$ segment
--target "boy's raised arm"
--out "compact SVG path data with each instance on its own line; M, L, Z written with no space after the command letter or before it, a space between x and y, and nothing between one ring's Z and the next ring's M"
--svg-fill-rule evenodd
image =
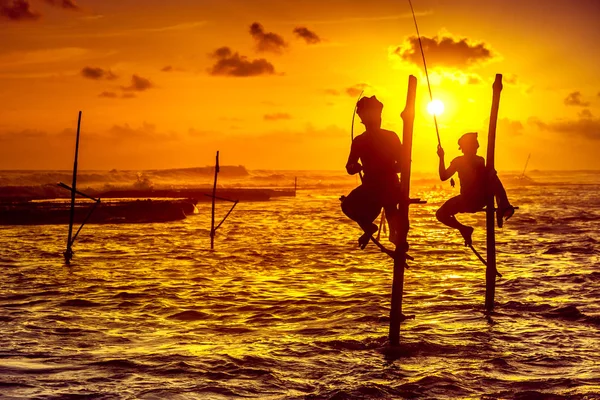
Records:
M444 151L442 147L438 145L437 153L439 157L439 176L442 181L445 181L453 176L456 171L456 169L454 163L450 163L450 164L447 170L445 166L444 154L445 156Z

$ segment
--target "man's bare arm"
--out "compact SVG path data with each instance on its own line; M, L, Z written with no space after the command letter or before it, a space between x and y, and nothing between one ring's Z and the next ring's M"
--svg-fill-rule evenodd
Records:
M355 148L354 142L353 141L351 148L351 149L348 160L346 166L347 173L350 175L353 175L361 171L362 171L362 166L359 162L359 156L356 154L357 152Z

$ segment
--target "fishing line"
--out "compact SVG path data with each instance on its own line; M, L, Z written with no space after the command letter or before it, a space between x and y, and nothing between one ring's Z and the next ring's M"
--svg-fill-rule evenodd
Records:
M408 0L411 10L416 30L421 53L425 72L427 81L428 89L430 97L430 101L433 101L432 91L428 74L428 71L422 43L417 22L414 10L412 4L411 0ZM433 117L435 126L438 143L438 146L441 147L441 143L438 126L437 119L435 113L433 113Z

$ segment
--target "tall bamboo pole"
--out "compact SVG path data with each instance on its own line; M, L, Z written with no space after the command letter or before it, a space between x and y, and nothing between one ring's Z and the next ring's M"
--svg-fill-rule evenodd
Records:
M390 318L389 340L391 345L395 346L399 345L400 339L400 324L404 318L402 311L402 301L404 281L404 273L407 257L408 244L407 239L409 227L409 208L411 203L410 194L410 185L411 163L413 129L415 114L415 104L417 80L415 76L409 75L407 99L405 108L401 115L403 122L403 141L401 164L401 172L400 187L401 197L398 212L396 216L399 228L396 247L394 255L394 266Z
M488 135L488 139L486 163L487 184L486 215L486 242L487 250L486 284L485 307L487 312L492 312L494 307L496 268L495 229L494 187L496 178L495 161L495 151L496 129L500 99L500 95L503 87L501 74L497 74L493 86L493 95Z

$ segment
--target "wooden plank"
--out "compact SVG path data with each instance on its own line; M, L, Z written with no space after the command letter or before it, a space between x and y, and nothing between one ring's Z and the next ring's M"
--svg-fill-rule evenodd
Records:
M100 200L99 198L95 198L77 190L75 190L75 193L80 195L81 196L97 202L101 201ZM57 185L68 190L68 191L72 192L73 190L72 188L62 182L59 182Z

